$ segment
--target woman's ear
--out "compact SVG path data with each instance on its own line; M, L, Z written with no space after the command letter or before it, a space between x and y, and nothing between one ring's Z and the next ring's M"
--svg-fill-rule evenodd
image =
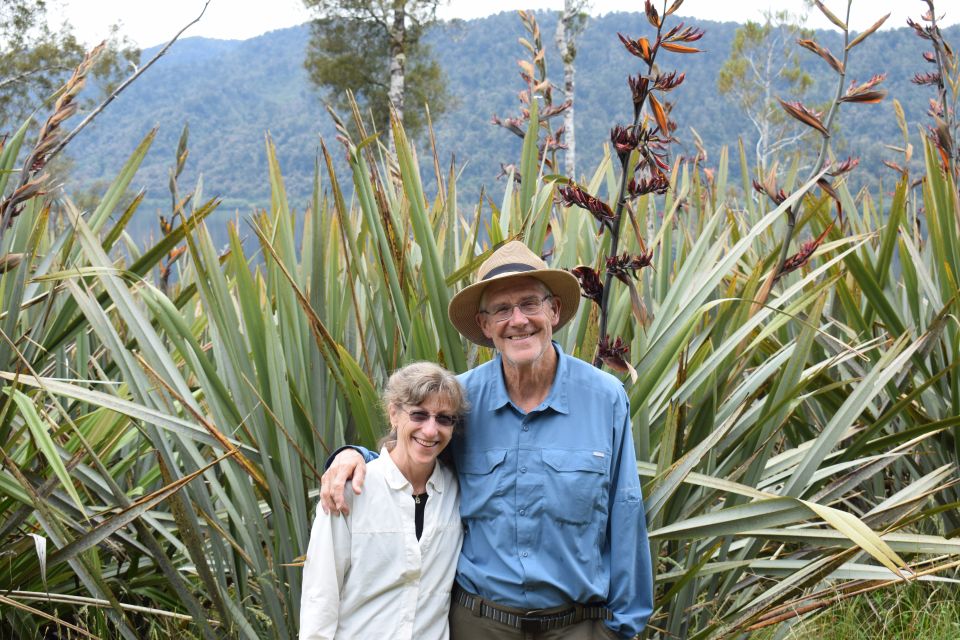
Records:
M396 423L397 417L400 412L398 407L394 404L390 404L387 409L388 411L388 416L391 428L396 428Z

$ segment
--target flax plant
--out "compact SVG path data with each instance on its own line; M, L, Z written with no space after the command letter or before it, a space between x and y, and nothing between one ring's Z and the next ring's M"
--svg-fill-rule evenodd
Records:
M155 245L138 249L124 230L143 197L118 210L155 133L146 135L93 211L78 211L66 198L39 190L20 200L0 245L0 340L0 636L296 638L303 554L316 506L319 470L331 449L346 441L372 445L384 426L375 391L393 369L411 360L434 359L459 372L491 356L488 349L468 346L445 320L447 301L499 241L519 236L563 267L588 266L606 293L606 329L599 332L599 304L585 304L558 339L567 351L592 360L601 336L638 372L635 380L622 373L629 395L652 546L657 559L656 610L646 635L651 638L716 638L747 634L817 612L835 600L913 580L950 582L960 559L956 450L960 410L958 302L955 186L933 141L925 141L922 189L903 177L890 201L867 190L854 196L840 179L818 192L819 171L803 184L785 186L783 198L769 211L739 206L727 196L728 154L708 168L702 158L670 161L658 146L672 128L646 98L638 120L622 134L639 138L630 150L615 148L580 187L589 210L597 193L619 194L608 210L624 228L615 247L608 222L554 206L561 179L544 173L538 100L531 100L519 171L490 212L458 209L455 166L441 176L439 156L432 159L441 191L425 194L416 150L393 118L394 161L353 108L351 131L338 119L338 139L322 142L313 195L301 213L289 202L273 142L266 140L270 204L228 227L228 250L215 249L206 221L218 203L178 184L188 140L178 149L164 231ZM761 305L755 304L782 252L785 211L796 214L796 231L820 239L807 258L783 271ZM0 151L0 196L7 202L20 186L8 183L28 142L26 125ZM700 33L663 26L677 4L647 14L665 51ZM632 83L650 90L668 80L651 66ZM631 179L658 188L629 199ZM347 175L335 171L334 153L346 154ZM623 39L644 56L643 39ZM838 201L845 225L832 224Z

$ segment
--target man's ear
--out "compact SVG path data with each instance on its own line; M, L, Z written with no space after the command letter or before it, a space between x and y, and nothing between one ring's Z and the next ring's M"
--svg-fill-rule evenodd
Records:
M555 327L559 324L560 314L562 303L558 297L554 296L549 299L550 304L553 311L553 317L551 321L553 327Z
M475 315L475 320L478 326L479 326L485 337L492 340L492 336L488 329L487 321L487 317L484 313L477 312Z

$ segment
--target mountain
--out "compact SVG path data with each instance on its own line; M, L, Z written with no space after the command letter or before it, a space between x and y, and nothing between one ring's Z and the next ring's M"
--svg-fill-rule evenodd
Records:
M168 181L182 127L190 125L189 161L179 184L187 190L202 176L203 197L221 196L223 216L269 205L265 139L268 134L275 143L292 206L302 210L312 189L314 169L321 137L339 163L343 154L320 93L309 84L302 64L310 30L306 24L238 42L190 38L179 41L70 145L75 184L100 191L152 127L159 127L157 138L133 184L147 189L146 211L169 208ZM448 78L450 92L458 99L455 107L434 124L443 170L453 158L463 174L458 186L462 205L473 207L484 184L498 201L504 185L497 181L501 163L517 162L521 139L490 123L492 115L513 116L518 110L517 92L522 88L516 63L526 53L516 40L525 34L515 13L501 13L486 18L437 24L427 37ZM845 105L841 113L843 153L861 157L860 179L893 178L882 159L900 160L883 145L901 143L892 98L901 102L913 132L928 119L926 110L933 91L909 82L916 72L930 70L921 57L925 45L907 27L875 33L854 50L847 78L863 82L875 73L887 73L888 98L878 105ZM592 18L579 42L576 98L578 173L589 174L596 166L613 125L626 122L632 110L626 76L641 72L640 61L626 53L616 33L637 37L651 32L643 13L615 13ZM752 142L750 124L732 103L716 94L716 74L728 55L737 24L679 18L707 32L698 44L706 53L694 55L661 55L663 69L685 71L687 79L671 96L677 103L673 113L683 153L693 153L691 128L699 132L714 164L723 145L735 152L738 136ZM548 67L555 84L561 81L562 69L552 43L556 17L541 11L537 15L545 42L549 42ZM815 55L802 51L816 80L811 104L833 92L833 78ZM427 191L435 190L428 145L421 140L418 145ZM835 52L843 50L838 33L817 32L817 40ZM960 26L946 30L947 41L960 42ZM145 62L156 49L143 52Z

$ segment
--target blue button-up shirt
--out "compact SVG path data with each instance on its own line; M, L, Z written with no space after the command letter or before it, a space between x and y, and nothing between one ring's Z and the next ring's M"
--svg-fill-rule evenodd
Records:
M628 639L643 630L653 608L653 575L639 480L636 468L628 399L620 380L564 352L553 342L560 361L551 390L542 404L526 414L510 401L504 381L500 356L459 376L467 390L471 408L465 429L454 437L452 445L460 486L464 541L457 568L457 580L463 588L496 603L525 610L545 609L571 603L603 602L613 613L613 619L605 622L615 634Z
M527 610L555 607L572 602L604 602L614 615L607 624L618 636L631 637L642 630L652 612L652 567L630 421L629 402L620 380L576 358L567 355L554 343L559 359L555 381L544 403L526 414L510 401L503 377L500 357L458 376L467 389L472 409L462 438L454 438L453 450L461 488L461 514L466 531L456 577L463 588L501 604Z

